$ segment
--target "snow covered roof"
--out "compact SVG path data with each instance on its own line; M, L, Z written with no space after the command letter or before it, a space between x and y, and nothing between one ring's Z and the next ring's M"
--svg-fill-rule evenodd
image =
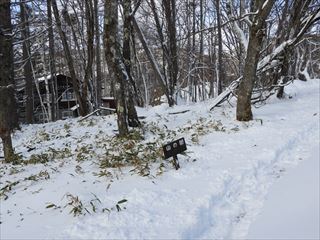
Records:
M114 100L116 98L112 97L103 97L100 99L105 100Z
M19 77L21 78L16 78L15 81L16 90L19 91L23 91L25 87L26 83L25 78L23 77ZM43 82L47 79L47 80L51 79L52 75L50 74L46 76L40 76L36 78L36 80L38 83ZM69 77L67 76L66 75L61 73L57 73L56 76L64 76Z

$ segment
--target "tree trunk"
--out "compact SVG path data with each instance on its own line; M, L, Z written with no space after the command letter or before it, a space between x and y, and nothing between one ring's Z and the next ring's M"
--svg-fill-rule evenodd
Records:
M167 36L169 37L169 49L165 41L165 39L162 25L159 18L156 8L156 5L154 0L150 0L151 9L152 11L154 16L157 32L159 36L160 46L161 44L163 55L163 72L162 79L161 83L163 83L162 86L167 97L169 106L173 106L174 104L173 94L174 88L172 88L172 84L173 78L172 71L174 67L172 60L173 60L172 55L171 43L172 39L170 40L173 36L172 34L172 37ZM173 28L175 29L175 25L172 25L172 21L171 0L163 0L163 6L165 9L168 36L169 35ZM168 65L169 71L169 80L167 77L166 65ZM147 46L146 44L145 51Z
M0 137L3 143L3 148L6 162L12 162L14 159L14 152L12 146L11 133L14 128L18 127L18 123L17 106L14 94L14 83L13 60L12 31L11 18L10 4L10 0L2 0L0 6L0 73Z
M193 0L192 3L192 53L190 54L195 55L196 55L196 0ZM191 82L193 86L192 89L191 94L192 92L192 100L193 102L197 102L197 82L196 78L193 73L191 76ZM193 59L192 70L193 71L194 71L195 65L195 59Z
M95 50L96 58L96 100L98 107L101 105L102 91L102 78L101 59L101 55L100 36L99 17L98 0L94 0L95 23L95 34L96 52Z
M260 47L262 42L262 38L256 38L257 31L253 31L253 28L251 31L248 48L247 55L245 62L243 79L240 84L238 92L237 111L237 120L242 121L247 121L252 120L251 101L251 97L254 84L256 76L256 72L257 64L259 57Z
M129 81L128 77L125 73L125 67L121 59L120 51L118 45L118 36L117 32L118 24L118 2L111 0L105 0L104 28L105 32L104 34L105 54L106 60L108 65L109 73L115 80L115 95L117 106L116 105L117 115L117 121L119 133L119 137L124 137L128 135L127 109L125 98L125 81Z
M201 83L202 98L203 102L205 99L205 90L204 71L204 34L202 30L203 30L204 26L204 7L203 0L200 0L200 43L199 56L200 70L199 68L200 74L200 80L202 84Z
M12 145L12 141L11 137L10 132L5 132L7 133L1 134L1 138L3 143L3 149L5 162L8 163L12 162L14 158L14 153Z
M218 54L217 59L218 63L217 72L218 70L217 79L217 92L219 96L222 92L222 82L224 79L224 72L222 58L223 51L222 46L221 20L220 7L220 0L216 0L217 21L218 40Z
M89 88L94 84L90 84L93 80L93 73L94 51L94 11L93 7L92 0L86 0L85 3L86 26L87 34L87 62L85 70L85 74L82 86L82 98L85 99L89 99L88 97L89 89L91 94L92 98L90 98L92 102L95 102L94 94L93 93L93 89Z
M288 12L289 1L286 0L284 12L286 13L282 15L281 24L284 25L286 24L288 26L279 26L278 33L279 31L277 42L283 41L287 41L295 36L297 36L302 27L301 22L302 16L304 16L312 0L297 0L293 1L289 16L290 18L287 16ZM289 46L283 52L283 59L280 70L280 74L275 74L274 82L277 83L279 79L283 79L282 80L281 84L285 84L288 80L290 60L293 54L294 48ZM284 98L284 86L281 86L276 94L279 99ZM285 28L290 29L290 31L285 31L281 32L281 29ZM289 23L285 22L289 20Z
M57 102L56 104L56 99L58 98L57 94L58 94L57 88L56 73L55 56L54 37L54 36L52 24L53 24L52 18L51 1L52 0L47 0L47 7L48 23L47 21L48 29L49 50L49 65L51 77L51 90L52 112L52 120L54 121L58 119L59 119L59 107Z
M124 24L123 27L123 59L127 75L130 82L126 81L125 81L127 93L126 100L128 112L128 123L130 127L136 127L140 126L140 124L136 110L134 104L133 88L135 88L135 83L132 76L131 69L131 38L132 34L131 11L131 0L124 0L123 3ZM136 93L137 95L137 91L135 91Z
M133 26L136 32L144 50L150 63L153 70L156 76L159 80L165 92L168 102L170 97L169 95L168 84L166 80L164 75L161 72L158 64L153 54L148 45L144 35L140 27L136 21L136 20L133 16L132 19Z
M258 11L257 15L254 17L252 25L250 31L248 47L247 54L245 61L243 80L241 82L239 86L238 93L238 97L236 115L237 120L242 121L247 121L252 120L251 99L253 88L255 82L257 66L260 55L260 52L264 35L265 35L264 30L265 21L270 12L275 0L269 0L265 5L263 0L253 2L253 11Z
M191 42L191 3L190 1L192 0L187 0L187 14L186 18L187 38L186 53L186 57L187 75L187 84L189 93L188 94L188 99L192 101L192 81L191 77L192 65L192 56L191 51L192 53Z
M26 105L25 109L26 115L26 122L30 124L33 123L33 79L32 74L31 59L29 38L30 36L29 25L28 20L29 22L27 10L28 11L26 4L23 2L25 1L20 0L20 15L22 31L21 31L23 43L23 52L24 70L24 74L26 85L25 89L26 99Z
M173 106L175 102L174 99L174 94L177 82L178 72L178 60L177 49L176 28L176 1L174 0L163 0L163 2L165 13L166 22L168 30L168 34L169 56L168 66L169 76L169 98L168 100L169 106Z
M289 72L289 57L291 56L292 50L289 50L290 48L289 49L288 47L288 51L284 51L283 58L281 66L280 74L279 75L282 80L280 83L281 84L283 84L287 82L287 80ZM285 87L281 86L278 91L277 94L277 98L282 99L280 98L284 98L284 88ZM278 78L277 80L279 80Z

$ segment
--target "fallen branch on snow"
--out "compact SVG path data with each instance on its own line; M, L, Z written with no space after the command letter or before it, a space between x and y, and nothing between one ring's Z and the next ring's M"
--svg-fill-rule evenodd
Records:
M169 115L181 114L191 111L189 110L183 110L185 111L175 112L169 113Z
M103 107L99 107L99 108L90 113L79 120L77 121L80 122L99 112L102 110L106 110L114 112L116 112L116 110L112 108Z
M241 80L242 80L242 77L239 78L231 83L217 98L213 101L213 105L210 109L211 112L218 104L219 104L223 102L227 99L228 99L229 95L233 93L234 89L235 91L239 85Z

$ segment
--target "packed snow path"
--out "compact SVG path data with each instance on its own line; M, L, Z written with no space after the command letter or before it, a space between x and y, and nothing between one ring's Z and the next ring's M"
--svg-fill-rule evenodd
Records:
M320 184L319 173L320 168L319 165L319 146L315 146L310 153L311 155L309 159L306 159L299 164L299 166L291 170L271 187L266 202L263 207L262 214L258 216L257 220L250 226L249 233L247 237L249 239L320 239L320 226L319 215L320 211L319 206L320 202L319 193L320 190L319 185Z
M296 82L285 90L293 97L285 100L271 99L266 106L254 110L254 121L247 123L235 122L234 108L226 106L211 113L209 112L210 102L188 106L189 112L177 115L169 115L172 109L160 106L149 111L141 110L141 114L147 115L147 121L161 115L164 122L159 122L171 130L201 117L219 119L228 130L212 132L200 137L198 144L191 144L189 135L188 149L190 158L180 157L181 169L168 171L154 178L144 178L130 174L124 169L118 180L114 180L110 188L106 188L107 184L102 181L95 181L86 174L80 184L67 174L56 174L52 181L47 181L41 186L37 185L36 189L43 188L37 195L28 195L26 191L20 191L6 201L1 200L1 239L24 237L34 239L53 238L76 239L218 239L246 238L251 224L262 210L264 202L271 185L293 167L299 167L299 163L310 157L311 150L319 146L319 80L315 80L308 82ZM54 202L60 200L66 192L71 192L83 199L90 199L94 193L102 203L114 202L126 198L126 208L119 212L115 211L75 217L67 213L45 208L45 202ZM19 211L31 208L23 221L19 221ZM187 107L179 106L177 111ZM85 166L90 168L90 163Z

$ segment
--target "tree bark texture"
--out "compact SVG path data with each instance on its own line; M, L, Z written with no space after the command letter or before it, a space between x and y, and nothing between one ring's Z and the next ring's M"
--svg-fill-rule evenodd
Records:
M11 134L12 130L18 127L18 120L16 99L15 98L13 66L13 57L12 34L11 16L10 5L10 0L2 0L0 6L0 73L0 138L2 139L5 161L8 162L12 162L14 157L14 152L12 147Z
M87 34L87 59L85 71L85 74L82 86L82 91L81 89L83 99L88 99L89 88L90 90L94 84L92 84L93 80L93 74L94 52L94 10L92 0L86 0L85 3L86 26ZM93 96L92 102L95 102L93 95L92 98ZM93 93L93 91L90 92Z
M115 80L115 93L117 116L117 121L119 133L119 137L125 137L128 133L127 113L127 109L125 97L125 81L129 81L125 71L125 67L121 59L120 50L118 44L118 35L117 31L118 25L118 2L111 0L105 0L104 26L104 35L105 55L108 67L109 73Z
M59 119L59 107L57 102L56 104L56 99L60 96L57 96L57 86L56 73L55 56L54 37L53 28L52 23L53 25L52 17L51 0L47 0L47 9L48 21L47 23L48 27L48 31L49 51L49 65L51 77L51 90L52 98L51 96L52 102L52 120L54 121L58 119Z
M123 34L123 59L125 68L129 81L125 81L126 87L125 85L126 93L126 100L128 113L128 123L130 127L138 127L140 124L136 110L134 104L134 97L133 92L138 93L136 87L135 82L132 75L131 68L132 61L131 60L131 38L132 34L131 9L131 0L123 0L123 13L124 17Z
M262 43L265 33L264 26L265 28L265 21L270 12L275 0L268 0L267 4L263 5L265 1L260 0L258 1L252 1L253 11L257 11L258 9L258 14L255 15L250 30L249 40L247 54L245 61L243 79L239 85L237 106L236 115L237 120L242 121L248 121L252 120L251 99L254 83L255 83L257 66L260 54L260 51L262 47Z

